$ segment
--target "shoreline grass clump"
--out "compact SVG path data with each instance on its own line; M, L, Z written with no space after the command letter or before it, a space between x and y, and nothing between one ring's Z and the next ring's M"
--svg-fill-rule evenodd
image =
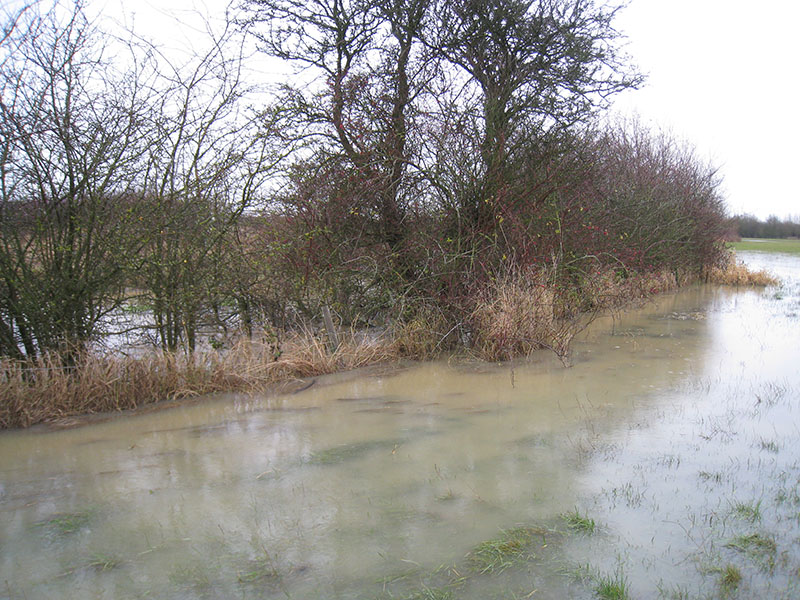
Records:
M731 253L729 257L725 263L719 266L713 266L706 271L706 280L710 283L740 287L761 287L774 286L780 284L780 280L765 270L754 271L742 263L737 261L734 253Z
M275 360L273 345L244 339L225 352L170 353L156 352L139 357L122 357L85 353L70 367L64 367L60 356L49 354L27 361L0 359L0 429L18 428L75 416L136 409L156 403L219 392L255 392L283 382L357 368L398 359L399 355L392 343L360 339L354 334L344 338L333 353L328 349L324 337L306 333L289 338L282 346L282 355Z

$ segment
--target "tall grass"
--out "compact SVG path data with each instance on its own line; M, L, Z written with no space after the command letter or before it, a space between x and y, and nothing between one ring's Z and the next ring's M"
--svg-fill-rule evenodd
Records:
M74 367L66 369L59 357L51 354L33 361L0 360L0 428L18 428L77 415L133 409L157 402L224 391L252 392L265 389L278 382L352 369L398 358L395 345L382 340L368 340L353 333L344 337L335 352L329 352L324 338L305 332L290 338L283 344L280 359L274 359L274 345L243 340L226 352L197 353L193 355L156 353L137 358L88 354L80 358Z
M596 315L603 311L613 311L642 301L656 294L677 288L685 279L673 273L662 271L642 275L631 273L621 274L611 268L581 275L576 283L556 278L553 272L543 271L510 274L496 279L479 294L470 318L474 353L486 360L506 360L516 356L525 356L538 349L545 348L552 350L563 360L568 355L572 341L577 334L590 324Z
M779 280L768 272L764 270L754 271L750 269L745 265L737 261L734 253L731 253L728 262L722 266L709 268L706 274L707 282L723 285L760 287L780 284Z
M333 351L324 336L305 331L282 340L278 359L274 340L256 341L242 340L228 350L192 354L155 352L138 358L88 354L78 359L76 366L66 370L60 357L51 353L31 362L0 359L0 428L25 427L76 415L133 409L156 402L224 391L255 392L284 381L348 370L405 357L428 359L466 345L470 353L486 360L508 360L547 347L565 361L574 336L587 326L600 311L616 310L687 282L684 277L666 271L640 275L607 269L584 274L571 282L556 278L552 271L513 272L493 280L472 296L470 310L456 318L434 308L416 310L410 318L395 324L382 335L372 338L353 330L340 335L340 343ZM708 274L709 281L742 285L768 285L776 281L764 272L752 273L732 260L726 269L712 269Z

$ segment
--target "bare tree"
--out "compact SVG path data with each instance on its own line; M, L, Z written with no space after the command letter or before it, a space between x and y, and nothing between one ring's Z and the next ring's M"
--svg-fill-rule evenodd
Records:
M35 5L4 28L0 78L0 293L0 353L12 356L34 356L47 350L61 350L71 357L96 333L100 321L119 301L127 257L137 252L142 240L130 235L130 223L137 218L131 195L147 143L144 124L148 119L149 91L141 65L134 63L124 72L117 72L107 58L99 33L86 19L81 1L69 7L56 6L43 15Z
M267 54L290 62L302 68L300 76L307 86L284 86L285 106L292 110L297 139L307 142L323 167L330 161L334 162L342 176L350 181L348 192L354 215L366 216L370 241L387 245L392 253L401 253L408 233L407 212L407 170L413 162L414 146L409 140L413 118L413 104L424 88L424 64L420 40L429 17L430 0L314 0L307 2L292 0L248 0L245 4L249 10L245 23ZM359 190L351 184L357 181Z
M241 215L252 206L263 183L282 154L272 147L276 113L265 110L258 112L248 109L243 101L252 90L243 77L242 40L227 26L219 33L208 31L208 50L185 64L177 64L160 55L159 89L160 98L141 187L145 202L152 214L149 241L143 252L140 279L146 290L146 299L153 309L158 343L163 349L173 351L183 344L188 351L195 350L198 329L204 316L219 315L219 306L232 291L223 284L231 279L226 273L226 244Z
M479 229L493 231L499 212L500 190L514 179L514 165L531 159L528 149L546 138L567 130L605 105L608 96L637 85L642 79L624 64L617 47L619 35L612 25L617 8L599 8L590 0L457 0L440 3L436 12L439 17L438 27L429 40L449 62L463 69L479 91L479 109L480 153L483 169L482 181L464 201L461 212Z

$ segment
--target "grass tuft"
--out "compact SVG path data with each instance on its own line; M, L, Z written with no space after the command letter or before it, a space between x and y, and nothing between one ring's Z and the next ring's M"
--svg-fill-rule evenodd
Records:
M119 566L122 562L120 559L114 556L96 553L90 559L86 566L100 572L105 572L113 569Z
M726 596L737 590L742 580L742 574L739 568L732 564L728 564L723 567L713 567L705 571L717 575L717 581L720 588Z
M762 516L761 509L761 499L756 502L738 502L733 505L732 510L733 514L740 518L753 523L761 520Z
M725 544L726 547L733 549L745 555L767 569L773 569L775 562L775 557L777 550L777 545L774 539L765 536L758 533L754 533L746 535L741 535L734 538Z
M60 535L68 535L74 533L88 525L91 514L87 511L82 511L71 513L60 513L36 524L39 526L44 527Z
M618 571L615 575L601 574L596 577L594 588L595 596L601 600L630 600L630 595L627 581L622 573Z
M482 574L489 573L499 573L521 561L536 557L531 548L535 540L542 540L542 546L546 545L546 536L553 533L537 527L519 527L513 529L501 530L499 537L479 543L469 554L468 559L471 567L476 571Z
M567 513L561 515L562 520L566 523L567 527L572 531L589 535L595 532L596 525L595 521L587 516L582 515L575 509L574 511Z
M706 278L708 282L722 285L728 285L742 287L762 287L779 285L780 281L765 270L755 271L751 270L745 265L736 261L735 254L732 253L727 263L721 267L713 267L708 270L706 274Z

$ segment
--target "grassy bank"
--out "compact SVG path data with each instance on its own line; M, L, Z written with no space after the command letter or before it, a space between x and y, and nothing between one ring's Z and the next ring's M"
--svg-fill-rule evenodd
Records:
M157 351L142 357L84 355L73 368L64 368L61 358L50 354L33 361L0 360L0 428L19 428L79 415L134 409L164 401L219 392L260 392L281 383L406 358L425 360L446 353L464 353L473 358L494 361L524 356L545 347L563 358L568 356L571 340L601 312L622 309L689 282L689 278L665 272L621 275L611 270L584 277L580 284L566 291L548 283L545 272L511 276L494 281L479 294L472 311L455 322L439 311L417 311L409 321L397 323L377 337L353 331L339 334L339 344L334 350L323 333L306 332L287 336L278 346L273 339L265 341L243 339L224 351L170 354ZM714 268L705 275L709 282L733 285L770 285L776 281L765 272L752 272L732 259L725 269Z
M85 355L72 370L61 367L57 356L44 357L32 363L0 359L0 428L17 428L66 419L71 416L136 409L159 402L219 392L254 392L266 390L279 383L356 368L399 358L395 344L361 339L354 335L344 336L335 352L328 351L324 338L310 334L292 336L282 346L283 354L276 360L274 344L244 339L225 352L196 353L192 355L155 352L142 358Z
M793 254L800 253L800 240L794 239L767 239L745 238L738 242L731 243L732 248L737 251L752 251L776 253L791 253Z

